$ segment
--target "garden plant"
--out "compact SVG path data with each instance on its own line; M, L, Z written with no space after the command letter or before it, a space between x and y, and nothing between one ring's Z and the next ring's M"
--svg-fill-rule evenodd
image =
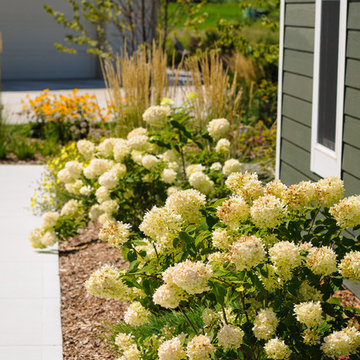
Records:
M265 186L258 181L256 174L235 172L228 176L225 183L232 195L220 200L206 199L205 195L194 189L180 190L168 196L165 206L147 211L139 227L143 235L130 233L130 225L117 222L105 223L98 235L120 249L129 262L128 269L119 269L106 265L91 275L86 284L89 293L98 297L130 302L121 322L112 326L108 334L108 341L121 360L146 359L172 360L241 359L336 359L350 355L350 359L359 359L360 335L358 328L359 310L351 307L343 307L334 295L341 287L344 279L360 280L360 251L359 238L353 235L360 225L360 196L343 197L343 182L334 176L314 182L304 181L288 187L276 179Z
M30 237L31 243L36 247L45 247L54 244L58 239L63 240L75 235L78 229L87 225L89 221L104 223L116 220L132 224L135 230L141 221L144 212L155 205L160 206L164 204L167 194L178 190L193 187L213 198L220 198L226 195L227 191L223 186L225 177L234 171L239 171L241 166L238 160L231 158L231 143L227 138L231 131L230 123L225 119L213 119L204 131L198 128L190 111L191 96L181 108L173 107L171 99L163 99L163 105L151 107L144 112L143 117L149 128L137 128L128 133L127 138L107 138L96 144L88 140L81 140L66 147L58 157L50 161L43 186L33 199L33 206L41 211L48 207L51 211L45 212L43 227L33 231Z

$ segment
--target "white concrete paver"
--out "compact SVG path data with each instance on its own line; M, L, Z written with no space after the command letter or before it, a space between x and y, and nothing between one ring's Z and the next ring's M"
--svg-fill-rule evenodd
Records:
M0 238L2 251L0 253L0 360L62 360L62 342L60 308L60 289L58 267L58 256L56 251L41 253L35 251L28 242L28 236L30 231L41 224L41 219L32 215L29 205L35 182L41 176L42 166L26 165L0 165Z

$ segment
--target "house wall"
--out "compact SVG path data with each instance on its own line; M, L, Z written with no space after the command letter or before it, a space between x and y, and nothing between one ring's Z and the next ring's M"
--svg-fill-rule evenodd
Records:
M307 0L285 0L282 78L281 107L281 130L279 139L280 143L279 165L279 177L287 184L292 184L304 180L319 180L319 176L310 171L312 103L314 45L315 1ZM346 65L342 162L342 177L345 184L346 196L353 194L360 194L360 1L349 1L348 7Z
M51 15L47 14L43 8L43 2L62 12L71 20L72 9L68 2L63 0L0 0L0 30L3 39L2 72L2 79L68 79L95 78L97 74L96 56L86 53L86 46L78 47L78 54L59 53L54 46L55 42L64 43L64 37L67 32ZM89 31L95 35L95 28L89 27Z
M360 1L350 1L348 7L348 20L347 27L348 35L347 39L346 60L345 92L344 115L343 142L342 175L345 185L346 195L356 194L360 194Z
M306 179L319 180L318 176L310 171L311 129L312 100L314 44L315 0L285 0L282 77L281 119L280 148L279 176L285 184L292 184Z

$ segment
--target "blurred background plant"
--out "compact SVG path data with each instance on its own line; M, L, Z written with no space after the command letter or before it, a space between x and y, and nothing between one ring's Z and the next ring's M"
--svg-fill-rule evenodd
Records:
M40 95L32 99L28 96L28 102L23 104L23 112L29 117L32 135L35 138L45 139L64 144L72 140L76 140L88 137L91 128L97 126L101 126L101 123L109 119L111 112L111 106L106 109L102 109L98 106L95 96L90 96L89 94L77 95L78 90L74 89L70 95L63 95L51 94L47 88Z

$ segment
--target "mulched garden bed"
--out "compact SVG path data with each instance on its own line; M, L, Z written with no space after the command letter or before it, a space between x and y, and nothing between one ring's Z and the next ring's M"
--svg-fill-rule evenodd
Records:
M42 165L46 163L46 158L40 154L35 154L34 159L27 159L21 160L14 155L15 154L8 154L5 158L1 159L0 160L0 164L11 165Z
M119 268L127 266L126 261L122 259L120 251L111 247L107 243L97 240L98 229L90 228L80 235L67 242L59 243L59 261L61 288L61 310L64 360L112 360L117 357L109 351L105 342L102 338L104 333L103 329L107 322L114 323L122 318L126 303L113 300L105 300L96 298L87 294L84 285L90 274L103 265L111 264ZM337 292L335 296L339 298L342 305L360 308L360 301L347 289Z
M91 274L104 264L111 264L119 268L125 267L126 263L122 258L119 250L113 248L101 241L97 240L98 229L93 228L67 242L59 243L59 261L61 292L61 311L63 342L63 352L64 360L104 360L109 359L113 360L116 356L110 352L102 338L104 333L102 329L106 322L116 322L121 319L126 304L118 301L98 299L86 293L84 284Z

